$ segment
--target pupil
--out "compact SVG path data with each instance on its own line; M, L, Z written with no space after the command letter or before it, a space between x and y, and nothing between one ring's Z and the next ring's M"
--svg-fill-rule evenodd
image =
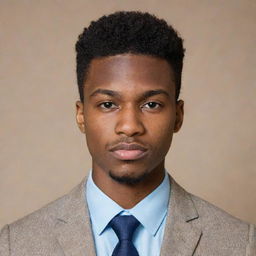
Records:
M150 102L149 105L151 107L155 107L155 103L154 102Z
M105 105L106 109L107 108L111 107L111 103L110 102L106 102Z

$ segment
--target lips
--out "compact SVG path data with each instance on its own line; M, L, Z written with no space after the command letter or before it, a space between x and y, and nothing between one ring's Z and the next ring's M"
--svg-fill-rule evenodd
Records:
M132 143L133 144L122 143L120 144L119 144L110 149L111 154L117 159L120 160L137 160L142 158L146 155L147 151L148 150L144 147L138 144Z

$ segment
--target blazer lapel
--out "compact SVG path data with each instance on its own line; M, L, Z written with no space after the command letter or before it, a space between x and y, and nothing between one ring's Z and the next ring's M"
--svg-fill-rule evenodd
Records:
M96 256L96 255L88 208L86 202L84 189L87 176L83 181L68 194L59 201L58 210L58 217L56 221L55 230L57 240L63 251L65 256ZM171 193L166 224L161 252L160 256L189 256L193 255L202 235L201 229L198 226L198 222L199 216L190 195L183 189L171 178Z
M161 252L161 256L170 256L168 255L177 256L189 256L193 255L202 235L201 229L198 226L198 221L199 216L192 200L189 194L182 188L171 178L171 192L166 225L164 235Z
M55 230L58 242L62 248L65 256L96 256L95 249L91 227L89 213L86 202L85 197L84 189L87 176L81 184L74 188L64 199L59 207L60 209L60 214L57 220Z

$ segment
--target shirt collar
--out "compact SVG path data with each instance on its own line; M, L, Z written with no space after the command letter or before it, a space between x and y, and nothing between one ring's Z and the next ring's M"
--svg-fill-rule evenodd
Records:
M92 178L92 172L90 171L87 182L86 187L86 197L91 219L91 220L98 235L102 233L112 218L118 214L122 212L127 212L131 214L140 221L140 222L146 229L150 233L154 236L157 232L167 213L167 209L169 201L170 189L170 185L169 178L167 172L165 172L165 176L163 181L158 187L131 209L125 210L110 198L102 191L97 187Z
M124 209L120 206L110 198L102 191L100 190L94 182L92 178L92 171L90 171L87 181L86 188L86 197L89 210L90 214L91 220L98 235L100 235L104 230L112 218L118 214Z
M133 216L137 218L144 227L154 236L157 232L167 213L168 203L169 203L170 187L169 177L166 171L164 179L160 185L141 201L131 209L129 211Z

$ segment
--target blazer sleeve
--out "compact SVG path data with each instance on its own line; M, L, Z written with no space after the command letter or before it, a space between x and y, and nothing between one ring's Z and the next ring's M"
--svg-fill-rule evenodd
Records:
M246 252L246 256L256 256L256 226L252 224L250 224L249 229L249 241Z
M0 232L0 256L9 256L10 254L9 236L9 226L7 225L5 226L4 226Z

